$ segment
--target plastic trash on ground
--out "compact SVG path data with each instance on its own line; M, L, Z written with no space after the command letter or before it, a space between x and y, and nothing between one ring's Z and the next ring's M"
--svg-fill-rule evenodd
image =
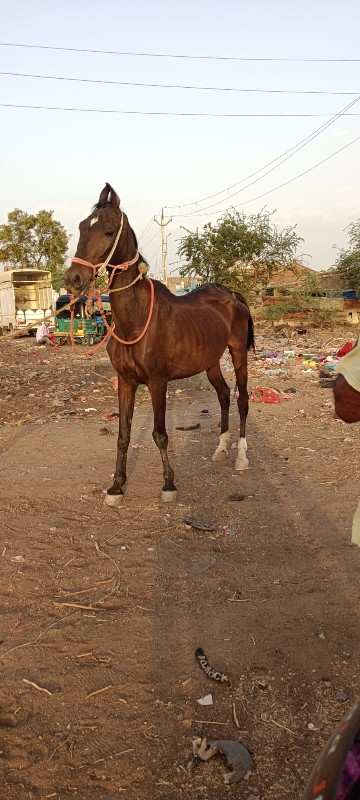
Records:
M199 738L194 739L192 743L194 759L190 766L194 766L201 761L207 761L214 756L220 753L226 757L227 764L230 768L229 772L225 774L224 781L225 784L231 784L236 783L248 778L254 768L252 757L248 749L241 742L234 740L216 740L208 742L205 737L203 739Z

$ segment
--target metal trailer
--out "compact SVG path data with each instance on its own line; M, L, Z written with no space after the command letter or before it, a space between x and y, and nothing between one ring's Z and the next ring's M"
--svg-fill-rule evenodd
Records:
M23 329L32 324L36 327L44 318L49 319L52 314L52 295L51 272L47 270L33 269L8 269L0 274L0 334Z

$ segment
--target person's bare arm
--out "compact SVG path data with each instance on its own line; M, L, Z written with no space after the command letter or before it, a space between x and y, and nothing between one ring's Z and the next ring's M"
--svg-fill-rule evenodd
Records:
M360 393L350 386L342 375L339 375L334 386L335 410L336 414L346 423L351 423L360 422Z

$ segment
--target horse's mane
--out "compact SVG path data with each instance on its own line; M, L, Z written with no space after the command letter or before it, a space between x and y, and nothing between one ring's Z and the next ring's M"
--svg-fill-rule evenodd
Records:
M138 249L138 241L135 233L132 227L130 225L130 229L133 236L134 242L136 249Z
M138 250L138 242L137 237L132 227L130 225L130 229L133 237L135 248ZM148 262L146 261L139 249L139 260L142 261L149 266Z

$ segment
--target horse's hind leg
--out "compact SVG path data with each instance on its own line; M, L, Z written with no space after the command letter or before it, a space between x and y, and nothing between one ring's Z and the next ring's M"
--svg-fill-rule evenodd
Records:
M167 383L154 380L149 383L149 389L152 400L154 416L154 421L153 438L160 451L163 464L163 470L164 484L161 497L164 502L169 502L175 500L177 495L177 491L174 482L174 473L170 465L167 452L168 444L168 437L165 425Z
M248 377L247 364L247 318L238 312L237 318L234 322L231 332L231 337L229 343L229 348L233 363L236 379L238 391L238 407L240 418L240 436L238 444L238 453L235 464L235 470L242 471L248 468L249 464L247 457L246 422L249 408L247 386Z
M224 459L228 453L228 445L230 440L229 423L230 390L221 372L220 364L218 363L207 370L207 376L210 382L215 389L217 393L221 409L221 422L220 439L219 444L212 457L212 460L216 462Z

